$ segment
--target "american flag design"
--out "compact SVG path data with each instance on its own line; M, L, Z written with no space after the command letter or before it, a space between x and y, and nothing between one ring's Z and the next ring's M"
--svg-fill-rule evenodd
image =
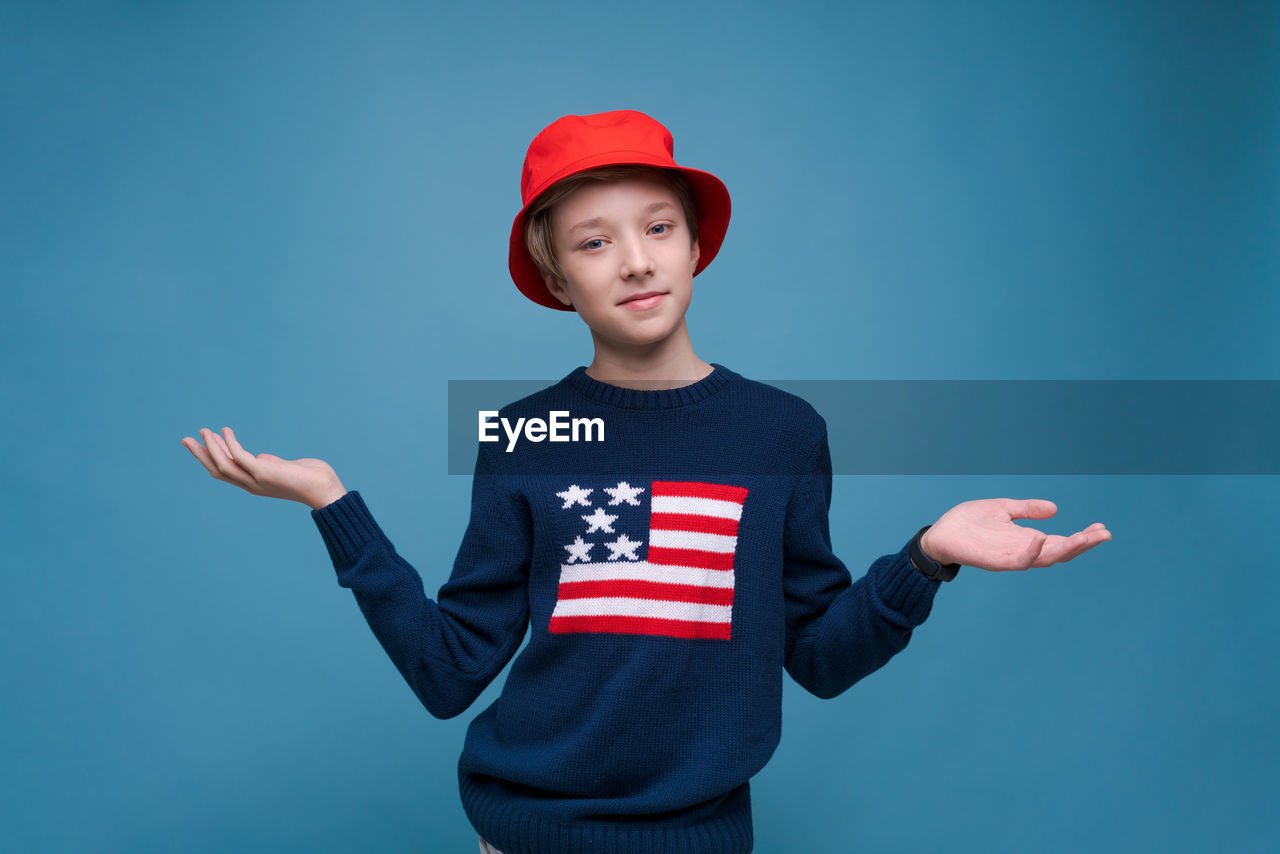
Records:
M586 487L574 482L556 493L557 530L574 539L564 545L556 603L548 629L553 633L611 633L656 635L689 639L731 639L735 555L738 529L748 488L696 481L650 481L635 485L621 480L615 487Z

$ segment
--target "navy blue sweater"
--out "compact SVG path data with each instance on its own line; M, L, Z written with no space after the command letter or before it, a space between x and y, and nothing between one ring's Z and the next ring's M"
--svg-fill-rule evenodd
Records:
M511 659L531 626L530 641L513 663L500 697L471 722L458 768L463 807L479 833L507 854L747 852L753 847L748 780L764 766L780 740L783 669L817 697L834 697L900 652L929 613L938 585L912 568L906 548L877 559L856 582L831 549L828 521L832 476L825 422L806 401L717 365L705 379L677 389L635 391L595 381L580 366L561 382L502 409L501 418L550 418L555 410L603 422L603 440L560 441L479 443L469 523L449 579L430 600L416 571L396 553L356 491L313 513L343 586L350 588L376 637L429 712L442 719L462 713Z

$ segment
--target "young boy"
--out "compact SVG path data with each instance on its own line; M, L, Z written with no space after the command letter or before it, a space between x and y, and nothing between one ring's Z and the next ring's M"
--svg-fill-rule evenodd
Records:
M510 232L510 271L520 291L542 306L579 312L593 337L594 359L558 383L501 410L508 423L565 413L604 424L595 440L479 444L469 524L449 579L434 600L426 597L418 573L396 553L357 492L348 492L324 462L247 454L229 428L182 441L212 475L253 492L310 504L342 585L350 588L378 640L431 714L444 718L462 713L511 659L531 626L530 642L513 664L500 698L471 722L459 766L461 801L486 851L526 854L593 852L749 852L753 846L748 780L763 767L779 742L783 669L817 697L834 697L900 652L928 615L937 589L964 564L990 570L1019 570L1069 560L1110 536L1100 522L1070 537L1048 536L1011 520L1049 518L1056 510L1050 501L998 499L964 502L875 562L857 582L831 550L828 521L832 476L825 422L807 402L695 356L685 321L694 276L715 258L731 214L728 191L714 175L675 164L669 131L644 113L625 111L561 118L534 138L525 161L521 209Z

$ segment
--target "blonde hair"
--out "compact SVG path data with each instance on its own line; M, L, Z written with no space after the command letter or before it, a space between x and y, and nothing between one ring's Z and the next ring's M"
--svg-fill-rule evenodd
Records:
M524 237L527 250L543 276L549 275L558 281L564 279L555 253L551 219L551 213L554 206L586 183L593 181L601 182L626 180L644 177L652 177L663 181L679 199L690 234L690 246L696 238L698 230L696 197L688 180L679 171L638 164L623 164L599 167L572 175L553 184L532 202L526 216Z

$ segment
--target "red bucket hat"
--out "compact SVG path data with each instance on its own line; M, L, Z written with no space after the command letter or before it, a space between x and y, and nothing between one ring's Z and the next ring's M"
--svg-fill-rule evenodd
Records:
M509 268L514 282L523 294L540 305L563 310L574 310L556 299L547 288L541 273L527 250L524 238L525 218L531 204L540 194L557 182L574 174L605 165L638 164L674 170L684 175L692 186L698 211L698 235L700 255L694 275L700 273L716 255L723 241L730 217L730 197L724 184L711 173L677 165L673 156L673 137L666 127L644 113L632 110L619 110L585 116L571 115L561 117L539 133L530 144L524 163L521 184L522 208L515 217L510 235Z

